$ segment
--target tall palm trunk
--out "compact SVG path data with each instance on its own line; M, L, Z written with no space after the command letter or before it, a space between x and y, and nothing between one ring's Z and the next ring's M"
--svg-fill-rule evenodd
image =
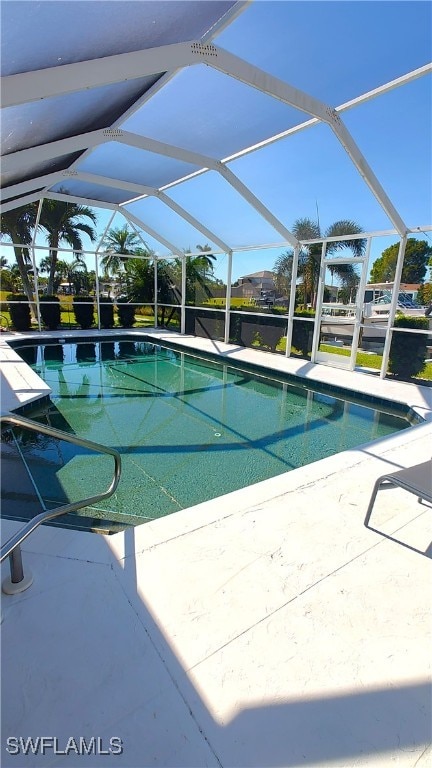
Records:
M58 255L59 237L57 233L53 233L51 240L51 244L52 250L49 251L51 258L50 267L47 286L47 292L50 296L53 294L56 269L57 267Z
M26 261L24 254L27 249L14 245L14 252L22 283L24 292L28 299L32 315L35 320L37 320L37 309L33 299L33 294L34 288L29 278L27 268L28 258ZM11 233L13 242L20 242L20 236L16 229Z

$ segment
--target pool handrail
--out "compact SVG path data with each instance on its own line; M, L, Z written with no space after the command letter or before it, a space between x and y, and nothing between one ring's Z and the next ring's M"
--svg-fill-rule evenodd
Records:
M0 563L4 561L6 557L11 556L11 571L15 569L15 576L11 573L11 579L14 584L23 579L21 560L19 548L21 544L38 526L47 521L64 514L69 513L98 502L111 496L117 488L121 474L121 456L117 450L86 439L43 424L11 412L0 414L0 425L8 424L25 428L35 432L39 432L88 449L113 456L114 462L114 473L113 478L107 490L82 500L63 505L52 510L46 510L30 520L1 547L0 554ZM21 579L17 579L17 570L21 570ZM14 549L16 552L13 558Z

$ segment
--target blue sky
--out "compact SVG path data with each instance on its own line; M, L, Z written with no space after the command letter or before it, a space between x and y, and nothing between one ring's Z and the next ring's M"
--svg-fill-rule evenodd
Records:
M427 2L371 2L333 2L257 0L216 39L215 43L334 107L431 61L431 4ZM319 218L323 230L337 219L354 219L367 231L392 228L392 224L350 162L342 146L327 126L317 125L231 163L230 168L289 229L298 217ZM200 64L181 73L171 84L128 120L124 128L220 158L309 118L305 115ZM342 114L343 120L408 227L431 224L431 137L432 105L430 76L426 76ZM282 238L215 173L208 173L166 192L233 247L280 243ZM130 209L180 248L193 249L209 240L154 198L135 203ZM234 253L233 278L262 269L271 269L276 258L284 248ZM128 170L112 145L112 169L120 175L133 172L133 156ZM166 171L153 155L147 169L153 185ZM83 165L83 169L97 173L103 156L93 155ZM383 238L373 244L372 254L375 259L395 238ZM97 231L102 234L110 213L99 209ZM168 251L145 234L148 244L163 256ZM222 257L216 273L224 280L226 259ZM122 225L122 218L116 216L114 226ZM142 183L150 183L142 171ZM431 233L420 237L432 241Z

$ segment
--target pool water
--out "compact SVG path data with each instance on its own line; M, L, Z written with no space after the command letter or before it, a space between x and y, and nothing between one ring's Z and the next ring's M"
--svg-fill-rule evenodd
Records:
M27 360L33 359L33 367L52 389L51 403L44 411L33 416L89 439L116 448L122 455L122 479L115 495L90 511L93 517L125 524L139 523L163 516L258 482L408 427L410 422L401 416L305 388L303 382L291 384L167 347L145 341L107 341L98 343L58 344L16 350ZM108 484L112 465L107 457L91 454L68 444L29 436L20 442L22 453L46 506L88 495Z

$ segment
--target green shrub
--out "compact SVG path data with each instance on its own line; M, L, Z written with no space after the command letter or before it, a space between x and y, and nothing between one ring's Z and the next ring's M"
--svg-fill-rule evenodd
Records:
M427 351L427 336L413 333L399 333L395 330L393 333L389 358L389 372L402 379L408 380L422 372L425 367L425 362ZM429 322L427 317L415 317L402 315L395 318L394 325L396 327L426 330L429 328Z
M154 307L152 306L144 306L140 307L135 307L135 315L146 317L153 317L154 315Z
M128 298L126 297L124 298L118 298L116 302L117 306L118 316L119 321L121 326L125 328L133 326L135 321L135 307L130 304Z
M10 294L7 296L8 304L8 310L10 314L12 326L18 331L27 331L31 329L31 315L29 303L26 295L22 294ZM18 303L8 303L10 302L20 302Z
M93 298L88 295L77 295L73 297L73 308L76 322L79 324L82 329L88 329L94 324L94 311Z
M113 301L109 296L100 300L99 313L100 324L102 328L106 329L114 327L114 308Z
M306 321L302 321L302 318L315 318L315 310L299 310L294 313L292 340L292 345L304 355L309 355L312 349L313 331L314 327L313 323Z
M39 298L40 306L40 312L43 323L50 330L57 330L57 329L61 322L61 318L60 301L58 297L54 295L45 295Z

